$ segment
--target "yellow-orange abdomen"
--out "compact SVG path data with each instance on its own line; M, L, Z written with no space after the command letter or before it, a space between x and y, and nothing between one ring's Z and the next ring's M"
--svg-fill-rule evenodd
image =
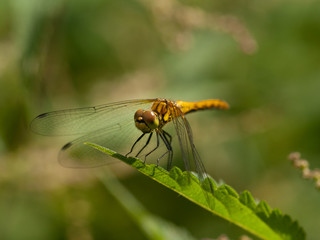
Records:
M193 111L209 109L228 109L229 107L228 103L222 100L216 99L211 99L207 100L193 102L177 101L176 102L177 106L180 107L180 108L184 114L186 114Z

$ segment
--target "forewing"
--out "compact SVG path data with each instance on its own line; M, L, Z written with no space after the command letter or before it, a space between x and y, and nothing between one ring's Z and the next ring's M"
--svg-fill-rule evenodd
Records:
M63 135L86 134L101 129L111 129L124 119L131 119L133 123L133 118L135 111L139 108L145 108L150 107L154 99L146 99L142 100L131 100L113 103L91 107L63 110L46 113L40 115L33 120L30 127L32 131L42 135Z
M70 167L83 168L100 166L108 163L112 158L108 155L99 151L84 143L94 143L123 154L129 152L131 146L142 133L135 127L134 120L135 111L140 108L145 109L150 109L153 102L152 98L144 100L132 100L91 107L57 111L43 114L34 119L31 124L31 129L35 132L44 135L69 135L78 134L82 136L66 144L61 150L59 154L59 161L63 166Z

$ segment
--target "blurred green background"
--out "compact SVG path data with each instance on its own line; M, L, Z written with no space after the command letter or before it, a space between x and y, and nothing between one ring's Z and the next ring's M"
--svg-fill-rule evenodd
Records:
M178 100L197 100L211 98L220 98L228 101L232 108L228 112L216 111L200 112L188 116L194 135L196 145L209 174L217 180L222 180L240 192L247 189L258 199L267 201L270 206L290 215L306 230L308 239L319 239L320 194L311 181L302 180L298 171L291 166L286 156L293 151L300 151L313 168L320 167L320 109L319 105L320 77L320 1L215 1L207 0L197 4L193 1L101 0L60 0L52 1L30 0L0 0L0 214L0 239L148 239L140 227L96 176L97 169L65 169L56 161L59 148L71 138L48 138L31 133L28 129L31 119L40 113L61 109L95 105L129 99L162 97ZM206 237L215 238L224 233L234 240L246 233L237 227L209 213L119 162L110 166L121 182L149 212L188 231L198 239Z

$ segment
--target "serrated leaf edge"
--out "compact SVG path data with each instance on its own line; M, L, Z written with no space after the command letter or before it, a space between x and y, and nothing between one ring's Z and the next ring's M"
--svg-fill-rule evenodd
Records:
M83 143L112 156L132 166L145 175L162 184L170 188L186 198L209 211L235 224L257 236L263 239L268 239L239 222L237 222L231 219L232 214L222 201L216 196L220 194L234 198L241 204L253 212L253 214L259 218L267 227L275 233L278 239L282 239L280 237L281 233L272 228L268 222L271 216L277 215L286 220L287 224L293 227L303 235L305 235L304 230L298 225L297 221L293 221L289 215L282 214L280 210L276 209L272 210L268 204L264 201L261 201L257 204L250 192L246 191L242 192L240 195L230 186L225 184L217 185L213 179L209 177L209 181L213 181L214 191L213 195L210 193L212 197L222 205L228 213L228 218L208 206L207 204L201 203L187 195L185 193L184 185L179 184L178 180L187 176L191 176L192 182L196 182L199 188L201 188L205 191L196 176L184 171L177 167L173 167L169 172L161 167L154 164L145 164L138 158L126 157L109 149L93 143ZM155 171L160 171L171 178L174 182L170 184L162 182L149 173ZM148 170L144 172L142 169Z

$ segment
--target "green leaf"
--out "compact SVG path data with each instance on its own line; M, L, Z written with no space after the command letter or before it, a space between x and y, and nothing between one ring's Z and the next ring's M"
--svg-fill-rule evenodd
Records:
M235 224L262 239L273 239L271 240L291 239L298 240L305 239L305 233L301 227L287 215L283 215L278 209L272 210L263 200L257 205L250 193L246 191L239 195L233 188L225 184L217 186L212 179L207 178L202 184L195 175L182 171L174 166L170 172L160 167L153 164L144 164L139 158L126 157L107 148L91 143L84 143L100 151L110 155L132 166L145 175L149 177L176 192L209 211ZM208 181L212 184L214 191L215 192L211 193Z

